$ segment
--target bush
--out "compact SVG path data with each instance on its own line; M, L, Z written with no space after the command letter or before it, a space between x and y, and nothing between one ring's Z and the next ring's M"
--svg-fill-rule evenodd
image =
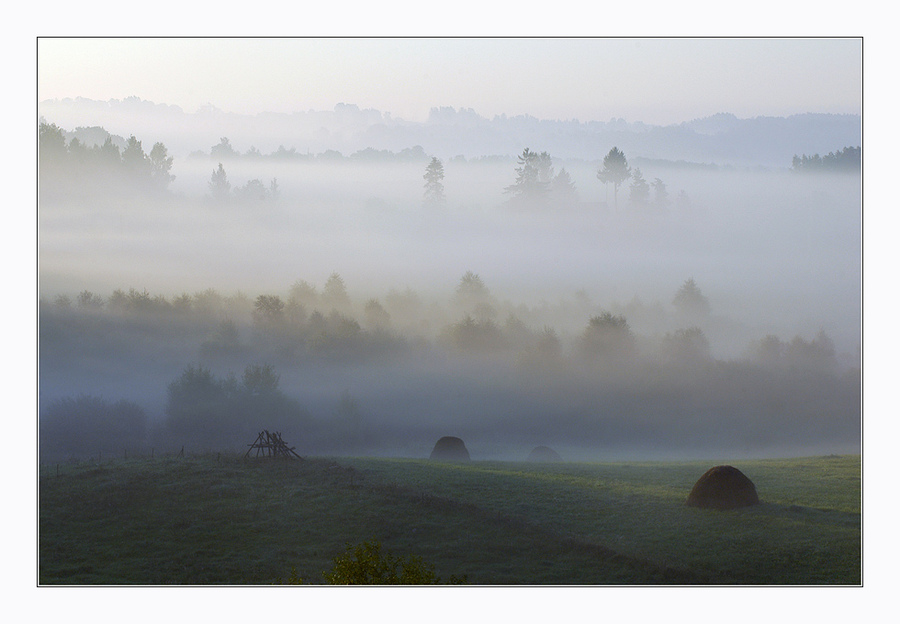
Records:
M332 570L323 574L328 584L335 585L429 585L442 584L440 578L435 573L432 565L426 563L418 556L409 556L405 560L386 552L382 552L380 543L373 541L363 543L354 547L348 544L346 554L335 557ZM451 576L448 584L464 584L467 579Z

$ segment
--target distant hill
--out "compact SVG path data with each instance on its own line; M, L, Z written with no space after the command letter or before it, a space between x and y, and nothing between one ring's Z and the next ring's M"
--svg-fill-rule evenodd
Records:
M114 135L129 136L133 134L147 145L162 140L174 156L183 157L196 150L208 151L224 137L242 154L252 147L269 154L282 147L302 153L335 150L345 155L368 148L397 151L420 145L427 154L446 159L459 155L472 158L488 155L517 156L525 147L550 153L556 159L598 161L615 145L632 158L738 166L790 168L793 155L826 153L861 144L861 119L859 115L808 114L740 119L728 112L662 127L617 119L606 121L549 120L526 116L484 118L471 109L433 108L426 122L410 122L373 109L363 109L351 104L338 104L333 110L243 115L224 112L210 105L190 114L177 106L155 103L133 97L122 100L98 101L81 98L40 101L39 115L67 130L100 126Z

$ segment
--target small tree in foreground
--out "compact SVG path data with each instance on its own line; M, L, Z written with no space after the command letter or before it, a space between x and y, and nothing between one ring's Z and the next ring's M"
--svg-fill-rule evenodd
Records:
M345 553L334 558L334 566L330 572L323 573L325 580L332 585L429 585L442 584L441 580L435 573L432 565L426 563L419 557L412 555L404 559L382 551L380 543L372 540L353 547L348 544ZM466 584L466 578L451 576L448 584ZM293 578L297 579L296 574L291 574Z

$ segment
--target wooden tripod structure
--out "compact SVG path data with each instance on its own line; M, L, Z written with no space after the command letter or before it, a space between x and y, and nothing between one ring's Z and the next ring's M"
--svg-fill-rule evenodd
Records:
M295 458L302 459L295 451L293 447L288 447L282 438L280 432L271 433L266 430L260 432L258 437L254 443L247 445L250 447L244 457L248 458L253 450L256 449L256 453L255 457L267 457L276 458L281 457L291 459Z

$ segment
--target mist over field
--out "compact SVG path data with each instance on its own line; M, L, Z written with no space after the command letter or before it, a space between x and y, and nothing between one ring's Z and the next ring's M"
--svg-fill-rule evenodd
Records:
M151 189L101 167L82 170L42 161L39 211L40 379L42 450L48 455L118 453L125 449L244 449L261 429L278 429L302 453L427 456L438 436L463 436L474 459L523 459L534 445L551 445L567 459L858 452L860 423L861 192L859 172L798 172L790 156L821 154L800 140L777 167L769 155L753 164L714 160L716 152L665 155L625 133L618 145L648 185L660 181L667 192L635 200L626 181L616 192L596 176L613 144L575 133L569 149L525 142L505 151L437 152L447 147L374 143L375 148L329 153L328 148L274 157L247 139L222 143L232 129L223 123L215 140L171 151L170 180ZM524 148L549 152L554 173L567 172L576 192L531 203L515 201L518 159ZM425 202L423 177L435 157L442 166L442 201ZM106 129L142 139L144 153L164 138L138 126ZM847 147L843 118L829 151ZM229 187L217 196L213 185L220 163ZM110 414L80 428L72 414ZM59 125L70 151L76 127ZM128 422L118 434L108 424Z

